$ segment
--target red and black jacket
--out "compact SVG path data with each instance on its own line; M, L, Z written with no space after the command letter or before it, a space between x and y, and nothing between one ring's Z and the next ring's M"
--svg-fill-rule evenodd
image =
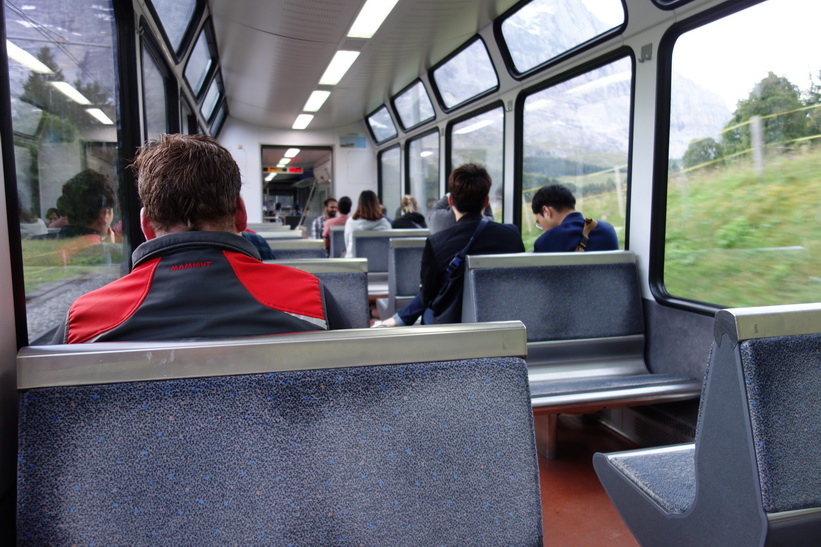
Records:
M195 231L168 234L144 243L133 252L134 268L130 274L77 299L69 310L66 321L55 334L54 343L75 343L113 341L149 341L265 335L331 329L350 328L349 321L332 296L313 275L290 267L261 263L255 247L240 236L225 232Z

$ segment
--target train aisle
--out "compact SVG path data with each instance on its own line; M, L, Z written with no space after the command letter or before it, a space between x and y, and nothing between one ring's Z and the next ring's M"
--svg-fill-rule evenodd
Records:
M581 416L559 416L559 458L552 462L539 455L539 463L545 545L563 547L586 547L595 545L612 547L639 546L618 514L597 477L591 463L594 452L608 452L638 448L634 443L613 433L599 423L587 423Z

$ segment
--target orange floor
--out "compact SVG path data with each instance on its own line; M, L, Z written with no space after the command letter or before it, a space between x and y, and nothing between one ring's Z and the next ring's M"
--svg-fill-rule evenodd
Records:
M559 416L558 458L554 462L539 456L541 494L543 512L544 546L637 546L638 544L621 519L598 480L592 465L593 452L608 452L637 448L632 443L612 433L601 425L586 423L582 418L573 416Z

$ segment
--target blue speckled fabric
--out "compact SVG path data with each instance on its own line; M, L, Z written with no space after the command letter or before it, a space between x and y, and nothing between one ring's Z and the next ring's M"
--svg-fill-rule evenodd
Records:
M321 280L347 314L353 328L366 328L370 326L370 310L368 298L367 273L363 272L335 272L331 273L318 273L314 275Z
M772 512L821 507L821 334L767 338L746 341L741 344L740 351L752 424L757 463L759 468L763 505L766 512Z
M494 268L470 270L473 286L473 299L477 307L478 322L512 320L520 320L527 326L527 342L620 336L644 333L643 311L635 264L603 264L579 266L549 266L521 268Z
M652 499L667 512L681 514L688 510L693 504L696 492L695 469L695 445L690 445L686 450L648 454L640 454L632 455L628 453L612 456L610 460L612 464L644 491Z
M18 477L18 542L27 545L541 545L542 532L537 461L525 363L516 357L262 374L122 384L34 389L21 393Z

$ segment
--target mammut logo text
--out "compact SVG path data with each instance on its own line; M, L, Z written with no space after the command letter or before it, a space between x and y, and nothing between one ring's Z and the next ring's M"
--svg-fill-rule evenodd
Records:
M171 271L181 270L193 268L206 267L212 264L211 260L206 262L196 262L178 265L171 266Z

